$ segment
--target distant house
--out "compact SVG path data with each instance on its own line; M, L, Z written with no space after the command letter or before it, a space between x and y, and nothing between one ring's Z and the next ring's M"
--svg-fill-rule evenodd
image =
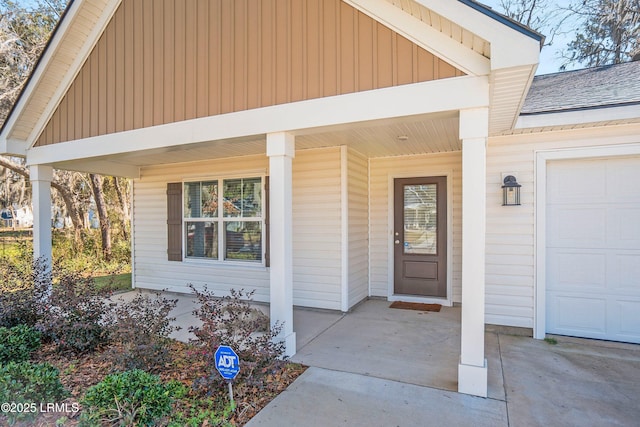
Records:
M197 1L74 0L0 133L0 152L25 156L31 169L35 217L35 256L50 256L50 184L52 167L133 177L133 279L136 287L188 292L188 282L224 294L232 288L255 289L257 300L269 302L272 321L284 321L282 336L289 356L297 350L292 305L347 311L366 297L461 305L461 350L458 378L459 391L486 397L487 375L484 342L485 323L528 328L537 339L549 332L640 343L640 112L638 104L638 63L534 78L543 37L472 0L327 0Z
M0 210L0 218L2 221L2 226L6 227L15 228L27 228L33 226L33 214L32 210L28 207L16 207L12 209L4 209Z

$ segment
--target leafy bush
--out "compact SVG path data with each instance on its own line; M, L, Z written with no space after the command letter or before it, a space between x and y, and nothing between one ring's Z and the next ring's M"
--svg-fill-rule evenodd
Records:
M0 402L19 404L28 410L17 412L4 412L0 414L6 416L11 424L18 420L35 418L39 412L39 408L26 406L44 402L57 402L63 399L67 394L59 378L59 371L48 363L36 364L26 362L10 362L4 365L0 365Z
M0 365L5 364L12 361L16 362L20 362L28 360L32 352L39 348L41 341L41 333L33 328L26 325L20 325L10 328L0 327Z
M0 258L0 326L8 328L22 324L32 326L36 325L42 317L44 310L44 302L49 294L51 279L51 274L43 260L18 262L4 258Z
M81 354L93 351L99 346L109 343L111 327L112 327L111 306L96 288L93 279L89 277L84 277L77 273L68 273L60 273L58 283L54 286L50 301L50 308L45 312L40 326L46 337L52 339L56 344L59 351Z
M193 312L202 322L202 327L190 327L189 330L197 337L191 341L200 349L199 354L206 358L207 377L201 379L194 385L209 393L223 386L224 382L215 369L215 351L221 345L231 346L239 356L241 369L236 381L259 387L262 386L267 376L280 370L283 365L284 343L272 341L280 332L283 326L279 325L274 328L269 328L269 320L263 313L252 307L250 303L253 293L231 290L231 295L219 298L206 289L200 291L191 286L200 306Z
M186 390L183 385L175 381L163 384L159 377L138 369L108 375L103 381L89 388L81 402L85 411L82 416L81 425L90 426L107 424L120 426L143 425L154 425L171 411L173 401L184 396Z
M157 293L152 298L147 294L140 292L129 302L122 301L115 309L116 322L113 336L118 345L110 351L116 363L125 369L137 368L152 372L156 372L172 361L168 345L170 333L181 329L171 323L176 319L169 317L170 312L176 307L178 299L170 300Z

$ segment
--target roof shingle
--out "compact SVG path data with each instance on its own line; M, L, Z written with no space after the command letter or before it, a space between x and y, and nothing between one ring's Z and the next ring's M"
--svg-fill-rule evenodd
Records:
M640 61L621 64L536 76L531 87L521 111L521 115L527 115L597 108L602 108L640 103Z

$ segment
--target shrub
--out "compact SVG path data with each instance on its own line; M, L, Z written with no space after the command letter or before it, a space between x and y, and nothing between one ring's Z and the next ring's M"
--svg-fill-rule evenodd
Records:
M50 293L51 275L43 260L16 262L0 257L0 327L11 327L23 324L33 326L39 322L44 312L44 302Z
M172 361L169 346L169 335L180 328L171 324L176 319L169 317L170 312L176 307L178 299L170 300L157 293L152 297L139 291L134 299L126 303L120 299L121 303L115 308L116 323L113 336L118 345L110 351L117 365L125 369L132 369L137 368L152 372L156 372Z
M0 413L9 418L9 424L13 424L16 420L34 419L40 409L32 406L37 405L41 402L57 402L64 398L67 394L59 378L59 371L48 363L36 364L26 361L24 362L13 362L0 366L0 402L19 404L28 410L20 412L8 412Z
M32 352L39 348L40 344L41 333L33 328L26 325L20 325L10 328L0 327L0 365L5 364L12 361L16 362L20 362L28 360Z
M170 412L174 400L183 397L186 391L183 385L174 381L164 384L160 381L159 377L138 369L108 375L103 381L89 388L81 402L85 411L82 416L81 425L90 426L103 424L124 426L139 425L154 425Z
M111 306L96 288L93 279L89 277L84 277L77 273L66 272L59 275L58 282L54 287L50 300L50 309L45 312L40 326L46 337L52 339L56 344L59 351L80 354L91 352L101 345L108 343L112 324L111 311Z
M222 387L224 383L215 368L215 351L221 345L231 346L239 356L241 369L236 380L258 387L262 386L267 376L280 370L283 365L284 343L272 341L280 333L282 325L270 329L268 318L260 311L252 307L250 303L253 293L231 290L231 295L219 299L211 292L206 289L199 291L191 286L200 306L193 312L202 322L202 326L188 328L197 337L192 340L206 360L207 376L199 380L195 385L210 394L213 389Z

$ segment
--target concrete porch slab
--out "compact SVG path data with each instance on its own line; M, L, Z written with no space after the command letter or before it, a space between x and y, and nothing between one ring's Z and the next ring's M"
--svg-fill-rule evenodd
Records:
M425 425L491 427L507 426L508 422L505 402L459 394L454 392L440 390L350 373L311 367L248 423L247 427L262 426L271 426L275 427L288 426L324 427L329 426L418 426Z

